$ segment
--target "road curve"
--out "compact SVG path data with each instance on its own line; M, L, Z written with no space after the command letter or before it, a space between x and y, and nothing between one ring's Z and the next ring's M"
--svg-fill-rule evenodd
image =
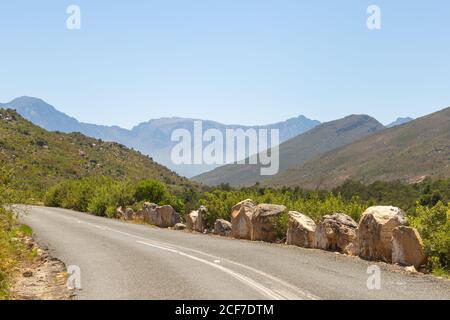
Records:
M21 220L32 227L39 243L48 248L53 256L59 258L68 266L79 266L81 273L81 290L77 291L76 299L238 299L272 299L450 299L450 281L438 279L429 276L415 275L389 271L390 266L382 263L376 263L381 269L381 289L369 290L367 286L368 275L367 270L373 263L328 252L281 245L230 239L121 222L64 209L31 206L26 208L27 214L21 214Z

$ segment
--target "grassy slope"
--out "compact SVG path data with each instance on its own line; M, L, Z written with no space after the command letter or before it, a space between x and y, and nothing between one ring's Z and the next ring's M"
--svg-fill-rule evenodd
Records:
M49 132L25 120L13 110L0 109L0 164L3 170L12 170L14 177L18 184L19 189L43 190L64 179L73 179L90 176L101 175L121 179L130 179L134 180L148 178L155 178L168 184L192 186L190 181L177 175L165 167L156 163L150 158L116 143L105 142L87 137L79 133L67 134L55 132Z
M268 181L267 184L274 186L301 186L305 188L324 188L328 189L340 185L347 179L369 183L379 180L391 181L398 180L409 183L420 181L427 176L434 178L445 177L450 177L450 107L443 110L413 121L404 125L385 130L333 151L324 154L298 167L292 168Z
M289 140L280 145L280 172L294 166L300 165L320 154L353 142L366 136L384 129L383 125L376 120L366 115L352 115L341 119L319 125L303 134ZM260 165L250 165L234 164L221 167L193 178L193 180L209 185L217 185L223 183L229 183L234 186L245 185L252 185L257 182L269 178L260 175Z

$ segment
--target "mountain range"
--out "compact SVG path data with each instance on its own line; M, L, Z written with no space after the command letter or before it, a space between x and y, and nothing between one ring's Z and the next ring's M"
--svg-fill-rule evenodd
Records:
M11 110L1 111L0 159L4 168L14 163L14 168L20 168L29 178L25 180L31 183L35 175L45 176L49 183L56 181L59 175L72 177L87 176L93 174L131 178L152 177L178 185L192 185L190 181L181 177L172 170L206 185L230 184L234 186L248 186L258 182L265 186L279 187L284 186L330 189L349 179L367 183L379 180L400 180L406 182L416 182L428 177L450 177L450 107L419 119L399 118L385 127L375 119L367 115L354 115L324 123L301 116L265 126L251 126L229 125L202 119L203 129L217 129L223 133L228 129L280 129L280 172L274 176L260 176L260 165L230 164L219 167L212 165L189 165L177 166L171 163L170 153L175 143L171 141L171 134L176 129L185 128L192 134L195 119L174 117L155 119L140 123L130 130L115 126L106 126L84 123L59 111L41 99L22 97L5 104L0 104L0 108L16 109L17 113ZM20 119L14 122L5 119Z
M66 133L79 132L85 135L99 139L117 142L151 156L155 161L164 165L184 176L191 177L214 169L218 165L176 165L171 160L171 151L176 142L171 141L171 134L176 129L185 128L193 135L194 121L199 119L182 118L176 117L155 119L141 123L129 130L116 126L105 126L80 122L76 119L67 115L41 99L30 97L21 97L0 105L0 107L14 109L26 119L43 128L50 131L58 131ZM280 137L280 142L286 141L317 126L321 122L309 119L303 116L299 116L282 122L261 126L228 125L208 120L202 120L203 130L218 129L224 134L226 129L242 128L244 130L251 128L257 129L261 128L274 129L279 129Z
M280 173L292 167L300 165L317 156L323 153L345 145L374 133L386 129L383 125L373 118L366 115L352 115L341 119L321 124L312 129L279 145ZM248 186L269 178L260 175L260 165L240 164L232 164L217 168L193 178L193 180L200 182L207 185L218 185L223 183L227 183L233 186Z

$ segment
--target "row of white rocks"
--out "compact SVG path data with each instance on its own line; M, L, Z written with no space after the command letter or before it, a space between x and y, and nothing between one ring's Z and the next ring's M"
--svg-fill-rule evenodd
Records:
M367 209L362 215L358 224L350 217L342 213L336 213L324 216L317 225L310 217L298 212L289 211L289 219L286 237L286 244L307 248L314 248L340 252L346 254L360 257L367 260L378 260L418 268L425 262L425 257L421 238L417 230L408 226L407 218L405 212L398 208L390 206L375 206ZM255 205L251 198L236 204L232 209L230 222L220 218L215 221L213 233L217 235L255 241L275 242L278 237L276 223L282 213L286 211L286 207L281 205L267 204ZM128 209L117 208L117 213L127 220L140 219L148 223L165 228L171 227L177 230L187 230L204 233L208 232L206 225L208 211L206 207L202 207L186 215L184 224L180 217L171 206L160 206L146 202L138 213Z
M311 218L300 213L294 212L289 213L290 217L287 238L287 244L310 248L315 248L338 251L346 254L360 257L369 260L379 260L392 263L419 268L425 261L422 239L417 230L408 226L406 215L401 209L389 206L375 206L367 209L363 214L358 225L351 217L341 213L324 216L317 226Z

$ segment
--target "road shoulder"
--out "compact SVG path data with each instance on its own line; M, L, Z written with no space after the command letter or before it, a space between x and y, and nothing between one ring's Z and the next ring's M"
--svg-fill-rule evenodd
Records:
M34 253L35 257L30 260L25 260L20 263L14 275L11 290L11 298L15 300L71 300L73 296L73 291L66 286L68 276L65 264L61 261L51 256L48 251L38 245L36 241L30 237L26 237L24 240L30 251Z

